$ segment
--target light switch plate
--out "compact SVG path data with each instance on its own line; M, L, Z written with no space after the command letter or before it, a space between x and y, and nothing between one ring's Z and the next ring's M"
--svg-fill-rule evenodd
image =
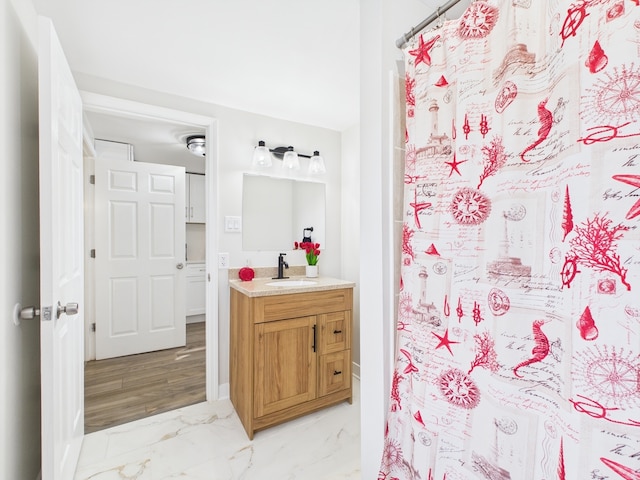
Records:
M242 232L242 224L240 216L225 216L225 232Z

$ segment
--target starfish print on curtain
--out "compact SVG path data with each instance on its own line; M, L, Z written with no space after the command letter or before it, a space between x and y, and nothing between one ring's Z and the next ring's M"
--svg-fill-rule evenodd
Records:
M433 47L436 41L440 38L439 35L432 38L426 43L424 42L422 34L419 37L419 44L418 48L410 51L409 53L415 57L415 61L417 64L421 62L427 65L431 65L431 58L429 52Z

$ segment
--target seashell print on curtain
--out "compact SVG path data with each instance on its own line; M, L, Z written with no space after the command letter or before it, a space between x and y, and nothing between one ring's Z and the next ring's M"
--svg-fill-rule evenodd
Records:
M537 480L640 479L640 119L640 8L638 0L498 0L472 2L461 18L417 35L405 49L406 85L406 155L401 279L396 357L379 479L464 480Z

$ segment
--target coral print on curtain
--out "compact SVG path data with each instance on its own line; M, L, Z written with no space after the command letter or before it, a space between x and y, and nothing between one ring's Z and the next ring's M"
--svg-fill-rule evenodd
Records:
M396 357L379 479L464 480L640 480L640 454L640 8L638 0L501 0L472 2L461 18L420 34L406 47L406 153L402 261Z

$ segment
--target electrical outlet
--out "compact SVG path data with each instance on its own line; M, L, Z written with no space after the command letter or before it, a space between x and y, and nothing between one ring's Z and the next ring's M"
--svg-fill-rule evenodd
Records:
M221 269L228 269L229 267L229 253L219 253L218 258L218 267Z

